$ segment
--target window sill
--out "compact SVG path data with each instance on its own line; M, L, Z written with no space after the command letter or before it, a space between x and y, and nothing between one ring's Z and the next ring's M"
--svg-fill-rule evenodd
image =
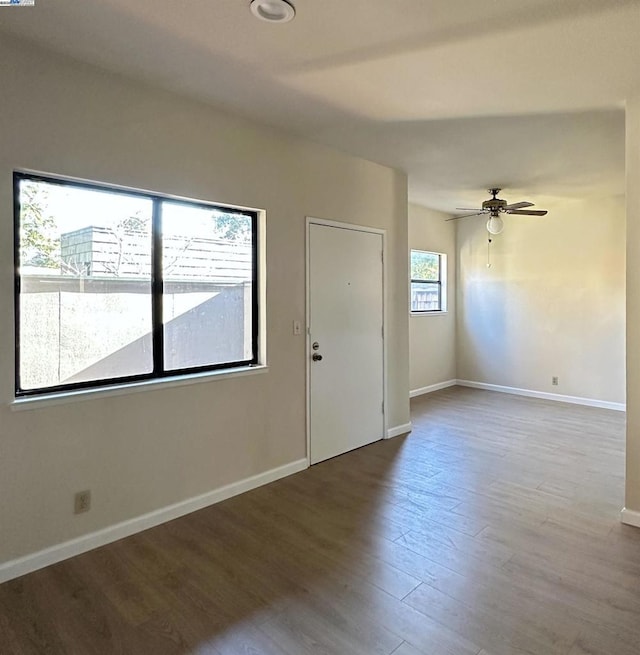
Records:
M438 311L422 312L410 312L410 316L413 317L434 316L445 315L448 313L448 310L436 310Z
M120 384L88 389L39 395L34 397L25 397L17 398L10 403L10 407L14 412L29 409L37 409L49 406L64 404L85 400L94 400L111 397L122 396L152 390L185 386L209 381L254 375L268 372L268 365L257 365L224 370L209 371L200 373Z

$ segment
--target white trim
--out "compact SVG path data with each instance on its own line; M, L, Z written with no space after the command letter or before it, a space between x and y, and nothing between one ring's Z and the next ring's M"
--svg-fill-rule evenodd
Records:
M387 429L385 438L389 439L410 433L412 430L412 423L410 422L405 424L397 426Z
M162 388L178 387L217 380L258 374L268 372L268 366L257 365L255 366L239 367L231 369L225 369L153 379L121 384L56 393L46 394L30 397L21 397L14 400L9 404L12 411L20 411L30 409L35 409L85 400L98 399L125 395Z
M479 382L458 379L456 383L460 386L475 388L536 398L554 401L588 406L619 411L626 411L626 404L587 398L538 391Z
M640 512L627 509L628 508L623 508L621 512L621 522L628 525L640 528Z
M386 236L386 229L376 228L371 227L358 224L353 224L345 222L306 216L307 228L310 224L314 224L338 228L355 231L360 231L370 233L379 234L383 236L383 240Z
M307 215L305 229L305 381L306 385L305 394L305 421L306 457L311 463L311 449L310 436L311 426L310 422L311 388L311 383L310 381L311 373L309 353L311 348L310 333L310 302L309 298L310 292L310 223L311 219Z
M452 379L450 380L434 384L424 387L415 389L410 391L410 398L416 397L422 395L427 394L446 388L457 385L457 379Z
M410 309L409 313L410 317L436 316L444 315L448 315L448 310L443 310L421 311L411 311Z
M267 343L267 261L266 236L267 232L266 227L266 210L258 210L257 231L257 264L258 286L258 354L257 365L266 367L268 366Z
M310 377L311 373L309 352L311 352L310 331L310 235L312 224L382 235L382 267L383 339L383 429L382 438L389 438L389 431L387 426L388 389L387 370L388 372L387 333L388 318L387 313L387 279L386 268L388 259L387 250L387 229L382 229L307 216L306 221L305 248L305 265L306 341L306 445L307 459L311 460L311 431L310 416L311 390Z
M221 487L206 493L159 509L151 512L56 545L34 553L0 564L0 583L4 582L126 537L222 501L226 499L298 472L308 468L308 460L304 458Z

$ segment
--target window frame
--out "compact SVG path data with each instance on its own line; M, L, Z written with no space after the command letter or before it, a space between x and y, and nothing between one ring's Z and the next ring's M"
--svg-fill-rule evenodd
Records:
M409 255L409 311L411 316L437 315L447 313L447 273L446 269L447 263L447 257L446 253L442 253L414 248L410 248ZM438 280L430 280L412 277L412 254L414 252L438 256ZM438 309L422 310L414 310L412 304L413 283L418 284L424 284L437 285L438 291Z
M260 247L260 210L180 197L166 194L78 179L16 170L13 174L14 230L14 336L15 354L14 385L16 399L31 398L75 391L94 390L132 383L182 378L209 372L235 371L252 367L260 367L261 346L260 341L260 311L261 285L259 259ZM20 241L21 217L20 184L24 180L132 196L148 199L152 204L151 237L151 275L150 286L151 304L152 372L26 389L20 387L20 356L21 346L20 323L20 297L21 285L20 262ZM161 206L163 202L181 203L196 208L222 210L227 213L251 217L252 238L251 259L252 286L251 295L251 327L252 355L250 359L176 369L165 369L164 356L163 287L162 264L163 255Z

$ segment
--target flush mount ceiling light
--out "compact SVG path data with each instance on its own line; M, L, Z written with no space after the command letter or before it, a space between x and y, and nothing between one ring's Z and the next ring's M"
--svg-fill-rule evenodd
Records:
M286 0L252 0L250 4L250 8L253 14L258 18L265 21L275 23L285 23L291 21L295 16L295 9L293 5Z

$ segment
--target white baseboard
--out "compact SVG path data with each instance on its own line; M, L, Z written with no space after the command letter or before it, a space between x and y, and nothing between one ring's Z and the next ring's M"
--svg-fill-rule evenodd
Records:
M640 528L640 512L627 509L628 508L623 508L621 512L621 522L628 525Z
M222 487L206 493L102 529L28 555L0 564L0 583L4 582L107 544L190 513L303 470L309 467L308 459L301 459Z
M412 426L411 422L390 428L387 429L386 434L386 439L390 439L395 437L409 433L412 431Z
M512 387L458 379L456 383L460 386L482 389L554 401L588 406L619 411L626 411L626 404L587 398L564 395Z
M420 388L410 391L410 398L416 397L422 395L430 393L446 388L457 385L457 380L454 379L434 384Z

